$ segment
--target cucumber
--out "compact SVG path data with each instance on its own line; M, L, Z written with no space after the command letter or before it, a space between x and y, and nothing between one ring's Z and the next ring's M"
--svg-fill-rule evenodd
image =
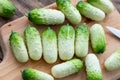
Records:
M106 49L106 42L104 30L100 24L94 24L90 29L90 35L92 47L94 52L97 53L103 53Z
M50 75L44 72L36 70L37 69L27 68L22 71L22 76L23 80L54 80L54 78Z
M14 55L17 60L18 61L22 63L27 62L29 58L28 57L27 50L23 40L20 34L16 32L12 32L9 38L10 45Z
M58 9L62 11L65 15L66 17L72 24L76 24L80 23L81 19L81 16L79 12L72 4L70 0L56 0L56 2Z
M34 9L29 12L28 15L28 19L32 22L39 25L51 25L62 24L64 22L65 18L64 14L60 11L51 9L37 8L39 9Z
M68 25L63 25L60 29L58 33L58 45L59 55L60 59L66 61L64 60L68 60L72 59L73 55L74 57L74 46L75 36L75 32L72 26L71 26L67 24Z
M106 13L107 14L111 13L113 11L114 7L111 1L109 0L88 0L89 3L94 6L100 9Z
M84 57L88 54L88 50L89 36L89 30L86 24L83 24L79 26L76 28L75 34L76 32L75 39L75 53L77 57Z
M85 59L85 63L87 75L87 80L103 80L101 67L100 66L99 61L95 55L93 54L88 54Z
M56 34L54 30L50 28L46 29L48 30L43 31L42 36L43 52L43 56L44 60L48 63L55 63L57 59L58 54L57 53L57 39Z
M0 0L0 16L7 18L11 17L15 14L16 8L15 7L10 1L6 0Z
M24 36L25 40L28 50L29 55L32 60L39 60L41 58L42 54L42 47L40 34L38 30L34 27L30 25L28 25L25 30L24 32Z
M102 21L105 17L105 13L101 10L93 6L86 2L81 1L77 4L77 8L81 14L88 18L92 20L98 21Z
M51 71L52 75L56 78L62 78L73 74L78 72L82 69L83 65L82 61L79 59L72 59L72 60L61 63L56 65L52 67Z
M106 59L104 64L106 69L109 71L113 71L119 69L120 69L120 61L119 63L120 59L120 50L116 50L118 51L114 52L111 56Z

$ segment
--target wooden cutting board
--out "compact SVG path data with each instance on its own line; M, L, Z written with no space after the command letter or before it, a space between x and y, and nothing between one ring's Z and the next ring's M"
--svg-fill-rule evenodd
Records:
M21 63L17 62L13 55L11 50L10 48L9 41L9 37L11 33L11 31L15 31L21 33L19 34L23 35L23 32L28 24L32 24L33 25L27 18L27 17L24 16L14 21L8 23L3 26L2 27L0 30L0 44L1 44L4 55L3 61L0 64L0 80L22 80L21 73L20 71L26 68L34 68L45 72L51 74L50 71L50 70L53 65L63 62L58 59L56 63L54 64L48 64L42 59L38 61L34 61L30 60L26 63ZM101 66L103 74L103 80L115 80L119 78L120 76L120 69L115 71L109 72L104 68L104 62L106 59L108 57L114 52L119 49L120 49L120 40L113 35L113 34L109 32L106 28L107 25L115 27L119 29L120 29L120 15L116 9L114 9L114 10L111 14L107 15L105 19L101 22L95 22L87 19L83 17L83 19L81 23L80 24L84 22L87 23L87 24L89 27L90 28L92 24L97 23L101 23L99 24L103 25L105 31L107 43L107 48L105 52L103 54L97 55L100 61ZM86 80L86 76L85 67L80 72L64 78L60 79L54 79L57 80ZM43 30L49 27L49 26L43 26L34 25L40 32L41 34ZM50 26L53 29L57 32L61 25L56 25L58 26ZM56 4L52 4L52 5L46 7L46 8L50 8L57 9ZM76 5L78 1L79 0L72 0L73 4ZM90 46L89 52L93 52L92 51ZM65 24L69 21L66 20L64 24ZM76 27L75 25L74 28Z

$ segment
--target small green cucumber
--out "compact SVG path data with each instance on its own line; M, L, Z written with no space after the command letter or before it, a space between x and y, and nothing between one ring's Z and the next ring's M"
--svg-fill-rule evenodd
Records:
M120 50L117 51L111 55L111 56L107 58L104 64L106 69L109 71L111 71L115 70L120 69Z
M87 75L87 80L103 80L102 72L98 58L94 55L96 54L88 54L85 59L85 63Z
M12 50L15 57L18 61L23 63L28 61L29 58L28 57L27 50L23 40L20 34L16 32L12 32L9 38L10 45Z
M56 65L52 67L51 71L52 75L56 78L62 78L73 74L78 72L82 69L83 65L82 61L79 59L72 59L72 60L61 63Z
M105 33L103 27L99 24L94 24L90 29L90 35L92 47L94 52L97 53L103 53L106 49L106 44Z
M28 14L28 19L32 22L39 25L51 25L62 24L64 22L65 18L64 14L60 11L52 9L48 9L40 8L39 9L35 9L31 10Z
M58 9L59 9L64 13L66 17L72 24L76 24L80 23L81 19L81 16L79 12L73 5L70 0L56 0L56 2Z
M42 47L40 33L39 32L35 27L28 25L25 30L24 32L24 36L25 40L28 50L29 55L32 60L39 60L41 58L42 54Z
M88 18L92 20L98 21L102 21L105 17L105 13L101 10L93 6L86 2L81 1L77 4L77 8L81 14Z
M8 18L13 16L15 14L16 8L15 7L10 1L6 0L0 0L0 16Z
M63 25L60 29L58 33L58 46L59 56L61 60L68 60L72 59L72 58L74 55L74 47L75 35L75 31L73 27L69 25Z
M114 7L111 1L109 0L88 0L88 4L89 3L94 6L100 9L106 13L107 14L111 13L113 11Z
M54 78L50 75L44 72L34 69L30 68L27 68L22 71L22 76L23 80L54 80Z
M42 39L43 51L43 56L44 60L48 63L55 63L57 59L58 54L57 53L57 38L56 34L54 30L50 28L46 29L48 30L43 31L42 35Z
M85 57L88 53L88 47L89 43L88 45L89 41L89 30L86 24L83 24L79 26L76 28L75 35L76 33L75 38L75 53L77 57Z

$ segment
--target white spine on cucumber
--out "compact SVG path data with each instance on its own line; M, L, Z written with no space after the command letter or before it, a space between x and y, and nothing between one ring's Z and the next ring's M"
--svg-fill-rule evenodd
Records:
M109 71L111 71L115 70L120 69L120 50L117 51L111 55L111 56L107 58L104 64L106 69Z

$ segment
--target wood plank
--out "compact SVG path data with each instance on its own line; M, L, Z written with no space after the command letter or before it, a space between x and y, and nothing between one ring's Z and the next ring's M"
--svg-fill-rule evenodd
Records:
M4 25L0 30L0 44L2 45L2 49L4 54L4 58L1 64L0 65L0 70L2 73L0 75L0 79L3 80L14 80L19 79L17 80L22 80L22 79L21 75L20 70L24 70L22 69L29 67L37 69L48 73L51 74L50 70L53 65L57 64L62 62L62 61L58 59L58 61L54 64L51 65L46 63L43 59L42 59L38 61L34 61L30 60L26 63L24 64L20 64L22 63L17 62L12 53L11 48L10 50L9 40L8 40L11 33L11 30L18 32L23 35L23 32L26 27L26 25L31 24L28 19L24 16L12 22L10 22ZM105 30L106 37L107 43L107 50L103 53L105 54L97 55L98 57L99 58L103 73L103 80L116 80L120 75L120 69L115 71L111 72L106 71L103 64L106 58L112 54L114 52L120 48L120 40L117 38L106 29L106 27L107 25L116 27L116 28L120 29L120 22L119 24L120 19L120 15L116 9L114 9L114 10L111 14L107 15L105 19L101 22L97 22L91 21L87 19L84 18L82 22L86 22L90 29L91 24L98 23L102 24ZM85 68L80 72L75 74L61 79L54 79L57 80L81 80L86 80ZM41 32L48 27L46 26L36 26L36 28ZM51 28L52 28L57 32L61 25L57 25L59 26L51 26ZM56 8L56 5L51 5L50 9L51 8ZM75 3L73 4L76 4L78 0L71 0ZM89 52L92 52L91 48ZM74 27L76 27L75 25Z

